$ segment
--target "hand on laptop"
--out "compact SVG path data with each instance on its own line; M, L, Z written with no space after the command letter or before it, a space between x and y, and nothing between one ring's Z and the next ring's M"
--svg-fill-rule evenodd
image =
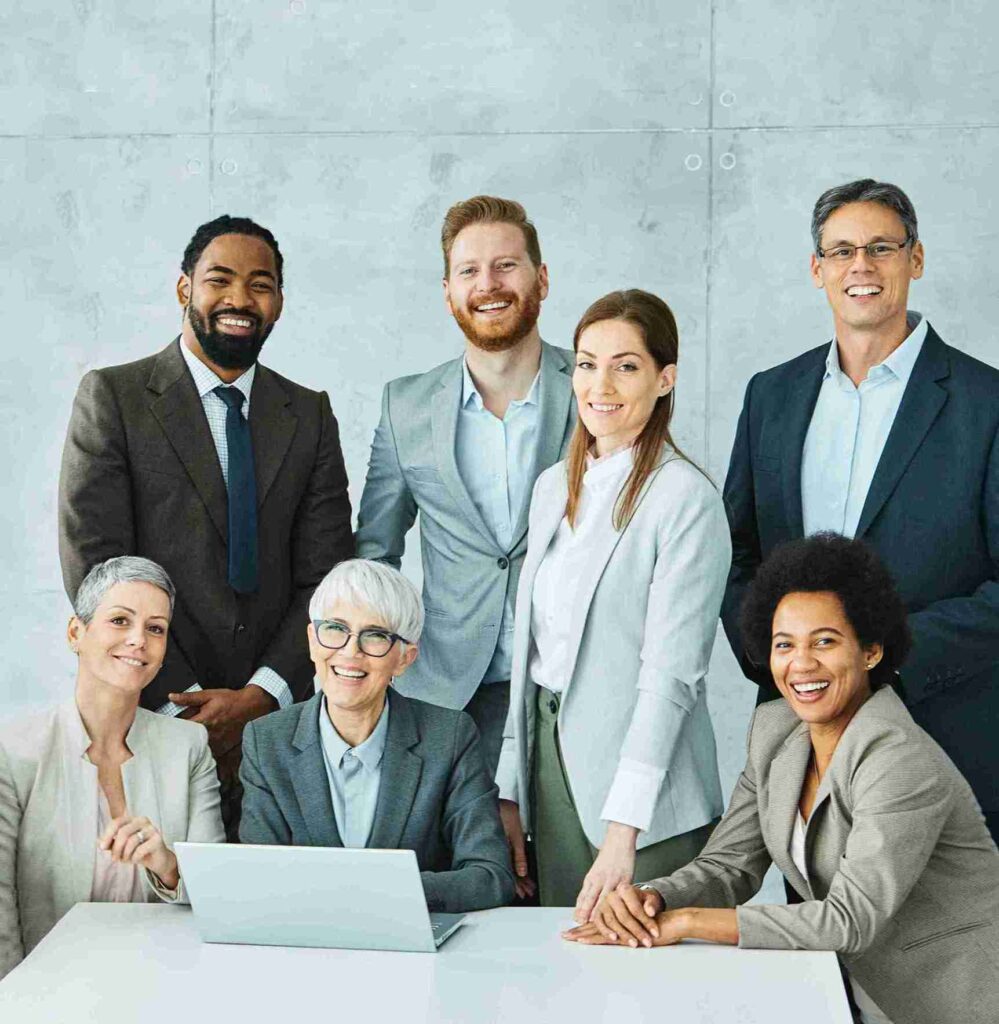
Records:
M176 856L166 845L160 832L146 817L124 815L113 819L98 840L99 849L109 852L112 860L135 864L155 874L166 889L175 890L180 880Z

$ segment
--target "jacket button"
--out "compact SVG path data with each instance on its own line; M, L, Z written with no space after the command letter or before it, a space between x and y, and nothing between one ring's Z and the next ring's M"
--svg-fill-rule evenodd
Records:
M508 568L509 564L509 560L505 557L501 557L497 560L497 564L499 568L504 570Z
M238 634L246 631L246 626L242 623L237 623L235 629Z
M548 703L549 711L554 714L557 711L558 707L557 703L554 699L550 699Z

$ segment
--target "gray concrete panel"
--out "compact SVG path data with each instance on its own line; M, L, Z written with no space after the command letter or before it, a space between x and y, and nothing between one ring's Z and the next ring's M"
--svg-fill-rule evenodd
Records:
M90 368L129 361L157 350L179 331L180 312L172 293L189 233L208 214L207 138L103 140L0 140L0 182L5 200L0 206L0 303L5 311L5 338L0 389L0 449L5 453L4 484L8 499L0 503L0 563L6 568L0 590L0 647L7 652L0 679L0 705L38 697L32 688L50 685L39 654L60 653L69 606L63 595L57 550L56 497L61 450L75 390L82 375Z
M991 40L999 29L999 9L988 0L966 0L962 2L883 0L875 6L847 7L802 3L798 0L716 0L714 20L715 56L714 127L864 125L995 124L998 119L995 99L999 84L999 66Z
M209 129L212 5L201 0L177 0L168 4L139 4L116 0L34 0L0 5L0 131L4 134L91 135L98 134L199 132Z
M910 289L909 306L922 312L944 340L991 364L999 362L995 323L999 302L999 287L992 255L999 243L999 201L994 193L995 168L999 159L999 129L899 129L884 132L866 129L783 133L757 132L719 133L715 141L716 162L728 154L729 171L718 166L714 176L710 322L712 373L709 388L709 444L711 469L724 475L746 384L752 374L832 339L832 319L824 293L813 286L809 274L811 209L821 192L833 185L868 176L895 182L907 192L915 207L926 252L926 272Z
M541 4L525 0L496 5L427 2L366 6L339 0L286 0L265 4L248 0L218 0L217 127L224 130L466 132L707 126L710 88L710 0L661 5L648 0L581 5L562 0Z

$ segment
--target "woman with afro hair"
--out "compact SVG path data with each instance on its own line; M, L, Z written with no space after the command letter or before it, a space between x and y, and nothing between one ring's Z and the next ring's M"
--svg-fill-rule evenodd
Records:
M847 972L862 1022L869 1024L994 1024L999 1003L999 855L970 787L942 749L915 723L891 685L910 645L904 607L889 575L869 546L827 532L783 545L761 566L746 595L741 620L751 657L769 667L782 698L758 706L750 729L747 760L726 813L700 855L681 870L642 886L621 886L601 901L593 921L565 934L575 941L636 947L672 944L690 938L757 948L835 950ZM744 905L759 889L770 863L775 863L803 901L792 905Z

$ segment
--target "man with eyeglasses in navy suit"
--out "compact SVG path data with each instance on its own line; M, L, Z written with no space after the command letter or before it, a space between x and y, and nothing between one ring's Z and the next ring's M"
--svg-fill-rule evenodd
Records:
M816 202L812 218L811 278L826 294L833 316L834 340L753 377L747 387L725 486L733 543L733 563L722 612L726 632L746 675L760 685L760 700L777 697L767 666L750 663L740 635L739 614L743 594L758 565L779 543L825 530L863 539L875 549L893 574L907 607L914 646L900 672L899 691L917 722L945 749L973 787L993 836L999 836L999 772L994 751L999 715L999 371L944 343L922 315L907 309L909 286L924 273L924 252L912 203L898 186L865 178L827 190Z

